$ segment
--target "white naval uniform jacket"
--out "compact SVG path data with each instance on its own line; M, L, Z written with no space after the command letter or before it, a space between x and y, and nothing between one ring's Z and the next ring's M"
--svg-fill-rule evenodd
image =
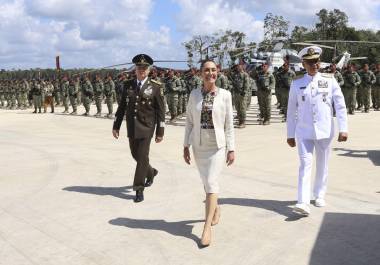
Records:
M332 102L336 111L337 122L339 127L339 132L348 132L347 123L347 113L344 98L340 87L333 75L317 73L314 77L306 74L301 78L293 81L290 88L287 115L287 137L292 138L311 139L318 140L332 137L334 134L334 126Z
M217 88L217 92L213 104L212 116L217 145L218 148L226 147L227 151L234 151L235 148L234 143L234 135L233 114L231 93L225 89ZM200 87L196 89L192 90L188 102L186 116L186 122L184 142L184 146L197 145L201 145L201 114L203 98Z

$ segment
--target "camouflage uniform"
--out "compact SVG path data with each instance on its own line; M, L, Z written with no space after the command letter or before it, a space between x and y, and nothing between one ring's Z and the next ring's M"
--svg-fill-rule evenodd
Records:
M20 80L17 80L15 83L15 92L16 92L15 94L17 103L16 105L17 109L21 109L22 107L21 101L22 91L21 92L22 88L21 85L22 85Z
M88 116L90 112L90 108L92 100L92 98L94 94L93 87L90 81L90 80L87 79L83 82L82 87L82 101L85 108L85 113L82 115Z
M376 77L373 73L372 71L364 71L364 70L360 72L361 80L361 87L360 87L362 98L363 103L365 112L369 112L371 97L371 91L372 85L376 83Z
M272 91L275 87L275 78L272 73L271 74L268 70L267 72L261 71L258 75L257 83L258 87L258 93L259 105L261 116L263 119L263 125L267 125L270 124L271 114L271 105Z
M47 106L50 105L51 109L51 113L54 113L54 96L53 98L54 92L54 86L51 82L47 82L45 92L44 110L45 113L47 110Z
M165 82L165 88L167 95L167 99L168 103L169 111L171 115L171 120L175 119L178 115L178 97L179 91L181 88L181 83L179 79L175 77L169 78L171 77L168 77Z
M223 89L228 90L230 89L229 84L228 78L221 72L219 72L217 78L216 82L215 83L216 86ZM201 81L200 77L199 80Z
M102 106L102 102L104 89L104 85L102 81L99 79L95 81L94 88L94 98L97 110L97 113L93 116L101 116Z
M361 79L358 73L354 71L350 71L348 70L343 73L344 85L342 91L345 99L345 103L348 109L349 114L353 115L356 105L356 101L357 97L356 96L357 92L357 88L360 84L361 83Z
M180 85L179 84L178 95L177 111L177 115L181 115L183 113L182 106L183 96L184 90L187 88L183 88L183 86L182 79L178 76L176 77Z
M293 70L289 69L288 70L282 69L282 70L278 72L277 77L279 84L276 83L276 87L279 87L280 97L279 97L281 101L280 103L282 111L284 115L284 120L286 120L288 103L289 94L290 86L293 80L296 76L295 72Z
M116 99L118 106L120 103L120 102L123 90L123 84L125 80L124 78L120 78L116 81L115 85Z
M188 90L186 81L182 78L180 78L181 84L181 90L180 94L182 95L182 99L180 100L179 98L180 113L182 114L186 112L186 103L187 105L188 93L187 95Z
M77 98L79 90L79 86L77 81L76 83L74 80L70 80L69 83L69 93L68 91L70 103L72 107L73 110L71 114L73 115L77 114Z
M232 82L235 100L235 107L236 109L239 122L239 127L243 127L245 126L246 114L247 102L247 98L249 90L249 77L247 73L243 71L241 72L235 71L232 75Z
M16 99L17 89L18 91L17 85L15 80L14 79L11 83L11 93L10 97L11 101L11 107L9 108L14 109L16 108Z
M107 79L104 84L104 94L106 98L106 102L108 110L108 114L105 116L112 119L113 112L113 108L114 98L116 95L115 88L115 84L113 80Z
M284 90L284 87L282 87L281 76L281 75L284 70L283 66L281 66L278 70L276 66L276 68L273 73L274 76L276 81L275 90L275 94L277 101L277 108L280 109L280 114L284 114L284 107L282 104L284 101L284 99L282 99L282 95L286 94Z
M54 92L53 92L56 104L56 106L59 106L61 102L60 101L60 94L61 96L60 89L59 80L56 80L54 83Z
M9 81L6 81L4 84L4 102L5 100L4 108L8 108L10 106L9 99L9 92L10 86Z
M29 87L29 83L25 80L23 80L21 84L21 107L22 109L26 109L28 105L27 101L28 99L28 94L30 89Z
M46 95L46 85L47 85L45 81L41 81L41 106L44 106L45 99ZM46 113L46 108L44 107L44 113Z
M33 84L32 91L33 99L34 109L35 109L33 113L37 113L37 108L38 110L38 112L41 113L41 86L40 82L36 81Z
M63 113L68 113L69 111L69 81L65 80L65 82L64 80L61 86L60 97L60 98L64 107L65 108Z

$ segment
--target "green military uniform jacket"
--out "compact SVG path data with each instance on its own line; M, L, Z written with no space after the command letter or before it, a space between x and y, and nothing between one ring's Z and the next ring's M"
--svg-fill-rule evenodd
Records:
M98 80L99 81L95 81L94 88L94 95L98 97L102 96L104 89L104 85L102 81Z
M112 97L114 95L115 91L115 84L113 80L107 80L106 82L105 80L104 87L104 95L108 98Z
M249 90L249 77L247 73L245 72L238 72L232 75L232 83L234 92L243 96L247 95Z
M257 82L258 90L263 91L270 91L275 88L275 85L276 83L274 75L272 73L268 72L265 73L261 71L258 75L257 78Z
M94 94L93 87L90 81L88 80L87 80L83 83L82 88L82 94L87 97L92 98Z
M344 82L344 87L347 88L352 88L357 87L360 85L361 81L361 79L358 73L356 72L345 71L343 74Z
M149 78L148 78L139 91L137 87L137 79L128 80L124 83L124 87L121 100L115 115L115 120L113 126L113 130L119 130L125 114L126 117L128 137L133 139L152 138L155 130L156 132L156 137L163 137L165 124L165 109L162 84Z
M179 93L177 92L181 91L181 81L176 77L172 77L174 78L167 78L165 84L165 93L169 94L172 93Z
M293 80L296 76L295 72L292 70L290 69L287 71L282 70L277 72L277 76L279 84L278 85L283 88L284 88L289 91L290 90L290 86Z
M69 96L72 97L77 97L77 95L79 91L79 89L77 85L75 84L77 83L73 81L69 83Z
M376 81L376 77L372 71L360 71L361 83L362 86L365 87L371 87Z
M217 77L217 79L215 83L217 87L227 90L229 90L228 78L222 73L219 73Z
M376 88L380 88L380 71L377 71L374 73L376 77L376 81L375 86Z
M341 88L344 86L344 79L342 75L339 71L334 71L336 72L332 74L334 74L334 77Z
M67 97L69 94L69 81L65 81L62 83L61 90L61 94L63 97Z
M189 77L187 84L188 83L187 87L188 89L188 94L190 94L192 90L199 88L203 87L202 86L202 82L201 78L200 78L196 75Z

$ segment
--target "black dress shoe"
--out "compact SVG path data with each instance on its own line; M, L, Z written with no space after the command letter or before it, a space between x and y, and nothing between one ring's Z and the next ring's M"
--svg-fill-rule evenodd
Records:
M138 190L137 192L136 190L136 196L134 200L135 203L142 202L144 199L143 191L142 190Z
M146 187L150 187L153 183L154 177L158 174L158 170L157 170L153 168L153 173L151 177L148 177L144 186Z

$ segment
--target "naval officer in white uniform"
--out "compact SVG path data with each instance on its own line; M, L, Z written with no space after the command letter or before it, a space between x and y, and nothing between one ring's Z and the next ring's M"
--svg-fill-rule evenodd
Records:
M297 145L300 162L298 182L298 202L294 208L294 212L306 216L310 215L311 185L311 178L313 155L315 148L316 156L316 176L313 191L313 196L315 200L315 206L322 207L326 205L325 200L325 196L327 184L328 168L328 162L331 149L331 143L334 136L333 103L334 103L339 131L338 141L346 141L348 136L347 117L345 102L341 89L332 74L318 73L320 65L321 48L317 46L311 46L305 48L299 52L299 56L302 60L303 67L306 69L307 73L302 77L293 81L290 89L287 113L287 142L289 146L294 147Z

